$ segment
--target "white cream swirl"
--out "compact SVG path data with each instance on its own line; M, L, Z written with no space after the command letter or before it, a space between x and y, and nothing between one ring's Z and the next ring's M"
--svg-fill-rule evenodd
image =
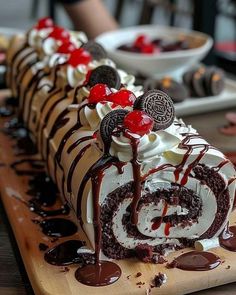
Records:
M67 78L69 83L71 87L74 87L82 85L84 82L87 74L89 70L92 70L102 65L107 65L113 67L115 67L115 64L109 59L102 59L100 60L92 60L88 65L82 64L80 64L76 67L74 67L70 65L68 65L67 72Z
M40 50L44 39L51 33L53 29L52 28L48 28L40 29L32 28L28 33L28 42L30 46L37 50Z
M106 115L112 111L117 109L121 109L122 107L111 102L107 102L103 101L105 102L100 102L96 104L95 108L90 108L89 106L85 106L81 111L80 115L80 119L83 126L89 126L90 129L91 127L91 130L97 130L102 120ZM126 109L130 110L131 109L130 107L126 107Z
M139 141L137 149L138 155L138 160L141 162L147 162L159 157L165 152L171 149L176 146L180 143L180 139L175 135L170 134L164 130L156 132L151 132L139 138ZM130 139L122 134L118 137L112 135L112 141L110 149L110 154L117 157L120 161L125 162L131 161L133 158L133 153ZM130 135L138 138L136 133Z

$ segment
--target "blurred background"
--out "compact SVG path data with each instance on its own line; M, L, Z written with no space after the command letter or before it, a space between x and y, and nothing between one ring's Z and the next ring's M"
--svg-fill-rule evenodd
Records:
M212 36L215 41L215 46L208 56L205 62L209 64L215 63L227 70L235 73L236 69L236 0L103 0L106 6L122 27L151 23L192 29L204 32ZM58 24L72 29L72 24L60 4L55 0L0 0L0 27L11 27L21 29L28 29L38 18L46 15L53 17Z

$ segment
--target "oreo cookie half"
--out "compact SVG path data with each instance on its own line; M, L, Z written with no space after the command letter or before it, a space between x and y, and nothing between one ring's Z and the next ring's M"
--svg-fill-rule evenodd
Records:
M193 92L195 93L197 97L203 97L207 96L207 94L204 86L205 72L206 71L202 72L198 70L193 74L192 81Z
M92 55L93 59L98 60L102 59L107 57L107 53L103 47L98 43L94 42L95 41L90 40L81 47L83 48L89 52Z
M124 118L128 113L128 111L123 109L120 109L109 112L102 120L100 126L100 135L103 141L104 145L104 152L108 154L111 142L112 133L115 128L119 125L123 123L124 119Z
M97 84L100 83L108 85L109 88L113 88L118 89L120 88L121 82L119 74L115 68L105 65L103 65L94 69L91 73L88 84L92 87Z
M212 67L206 72L205 79L205 86L207 90L208 95L212 96L219 95L223 90L225 85L224 72L219 69Z
M162 91L168 95L173 101L175 103L181 102L185 100L188 96L188 91L184 84L176 81L171 78L166 77L159 81L159 83L156 88Z
M147 92L139 99L137 106L138 104L138 109L145 111L149 116L153 118L154 122L154 126L153 131L162 130L167 128L173 123L174 119L175 113L173 102L171 98L166 94L163 92L159 90L151 90Z

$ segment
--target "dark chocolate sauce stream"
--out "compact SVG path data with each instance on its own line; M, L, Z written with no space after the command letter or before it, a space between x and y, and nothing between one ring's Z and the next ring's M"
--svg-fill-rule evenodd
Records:
M231 226L229 227L227 226L219 238L220 246L230 251L236 252L236 226Z
M104 175L104 171L117 161L117 160L108 155L105 155L97 161L88 171L85 175L81 183L78 194L77 205L78 210L77 214L80 219L82 197L85 186L88 180L91 179L92 184L93 206L93 221L94 227L95 249L95 265L87 265L82 268L78 269L75 274L76 279L80 282L87 285L92 286L104 286L113 283L119 279L121 272L119 266L112 262L104 261L100 261L100 256L102 237L102 229L100 217L101 213L101 210L99 202L99 195L101 183Z
M171 264L175 267L183 270L196 271L206 271L211 270L217 267L221 264L221 261L219 257L213 253L204 251L192 251L183 254L174 259L174 260Z

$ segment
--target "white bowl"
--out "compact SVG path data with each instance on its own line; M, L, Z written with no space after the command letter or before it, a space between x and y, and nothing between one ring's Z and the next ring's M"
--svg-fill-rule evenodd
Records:
M143 74L146 76L162 76L166 74L173 75L181 73L194 64L195 64L205 57L212 46L213 42L212 38L205 34L199 32L186 30L178 28L168 27L153 25L146 25L142 26L138 26L121 29L104 33L98 36L96 39L107 51L109 57L125 70L136 72ZM191 49L151 54L144 54L128 52L117 49L120 45L132 43L139 34L144 34L148 36L152 39L157 38L161 38L165 40L175 40L181 36L185 36L191 45Z

